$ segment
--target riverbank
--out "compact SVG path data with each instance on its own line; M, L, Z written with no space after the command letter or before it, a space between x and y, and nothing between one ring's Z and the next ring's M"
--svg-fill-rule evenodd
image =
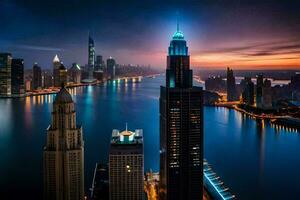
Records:
M7 96L0 96L0 98L22 98L32 96L47 95L51 94L55 94L59 92L60 88L61 87L52 87L44 89L31 91L24 94ZM67 88L71 88L82 87L92 85L92 86L96 85L100 85L113 80L108 79L103 80L105 81L96 81L92 82L80 83L75 84L73 83L66 86ZM151 74L149 75L142 76L138 76L120 77L115 79L112 81L118 81L125 80L126 82L129 80L137 79L138 80L133 82L140 82L142 78L154 78L161 74Z
M262 111L258 111L258 109L254 110L253 108L248 106L249 107L243 108L246 106L237 102L227 102L225 103L219 103L214 106L219 107L224 107L229 109L233 109L250 117L254 119L265 120L270 120L271 123L274 124L290 128L296 129L300 132L300 119L287 115L286 116L283 112L281 115L275 114L277 113L271 110L268 110L264 112Z

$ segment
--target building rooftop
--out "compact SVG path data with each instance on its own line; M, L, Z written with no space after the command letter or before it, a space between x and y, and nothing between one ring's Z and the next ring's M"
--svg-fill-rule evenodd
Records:
M121 132L119 130L115 129L112 131L112 135L111 144L142 144L143 142L143 131L142 129L138 129L133 132L134 131L130 131L126 129L127 130L125 130Z
M72 103L73 102L72 98L70 94L65 87L62 87L60 91L57 94L54 101L54 104L68 103Z
M60 61L57 54L56 54L53 60L53 62L60 62Z

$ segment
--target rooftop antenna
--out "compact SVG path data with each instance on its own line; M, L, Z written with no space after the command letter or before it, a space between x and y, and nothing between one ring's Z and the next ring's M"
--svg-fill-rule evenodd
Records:
M180 13L176 12L177 18L177 33L179 30L179 14Z

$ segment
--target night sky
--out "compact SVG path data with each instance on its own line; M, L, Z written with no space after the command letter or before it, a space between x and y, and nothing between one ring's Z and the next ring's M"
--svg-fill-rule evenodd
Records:
M24 58L26 67L30 68L34 62L38 62L43 68L50 68L54 55L58 54L62 61L68 66L73 62L77 62L83 65L87 63L87 43L89 30L95 41L97 54L103 55L105 59L109 56L114 57L119 64L133 64L150 65L156 67L165 68L167 48L172 35L176 28L176 19L179 18L181 28L189 45L192 66L197 67L209 68L231 66L235 68L270 68L268 69L279 68L287 69L300 67L300 1L287 1L253 0L249 1L235 0L177 0L169 1L147 0L128 1L74 0L45 0L41 1L27 0L0 0L0 52L11 52L14 57Z

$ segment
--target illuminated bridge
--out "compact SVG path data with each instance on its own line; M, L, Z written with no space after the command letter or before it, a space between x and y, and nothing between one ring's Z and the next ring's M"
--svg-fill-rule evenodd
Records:
M204 186L212 197L212 199L217 200L230 200L237 199L235 195L234 195L230 192L228 187L226 187L220 178L212 169L211 167L205 159L204 160L203 164L204 178Z

